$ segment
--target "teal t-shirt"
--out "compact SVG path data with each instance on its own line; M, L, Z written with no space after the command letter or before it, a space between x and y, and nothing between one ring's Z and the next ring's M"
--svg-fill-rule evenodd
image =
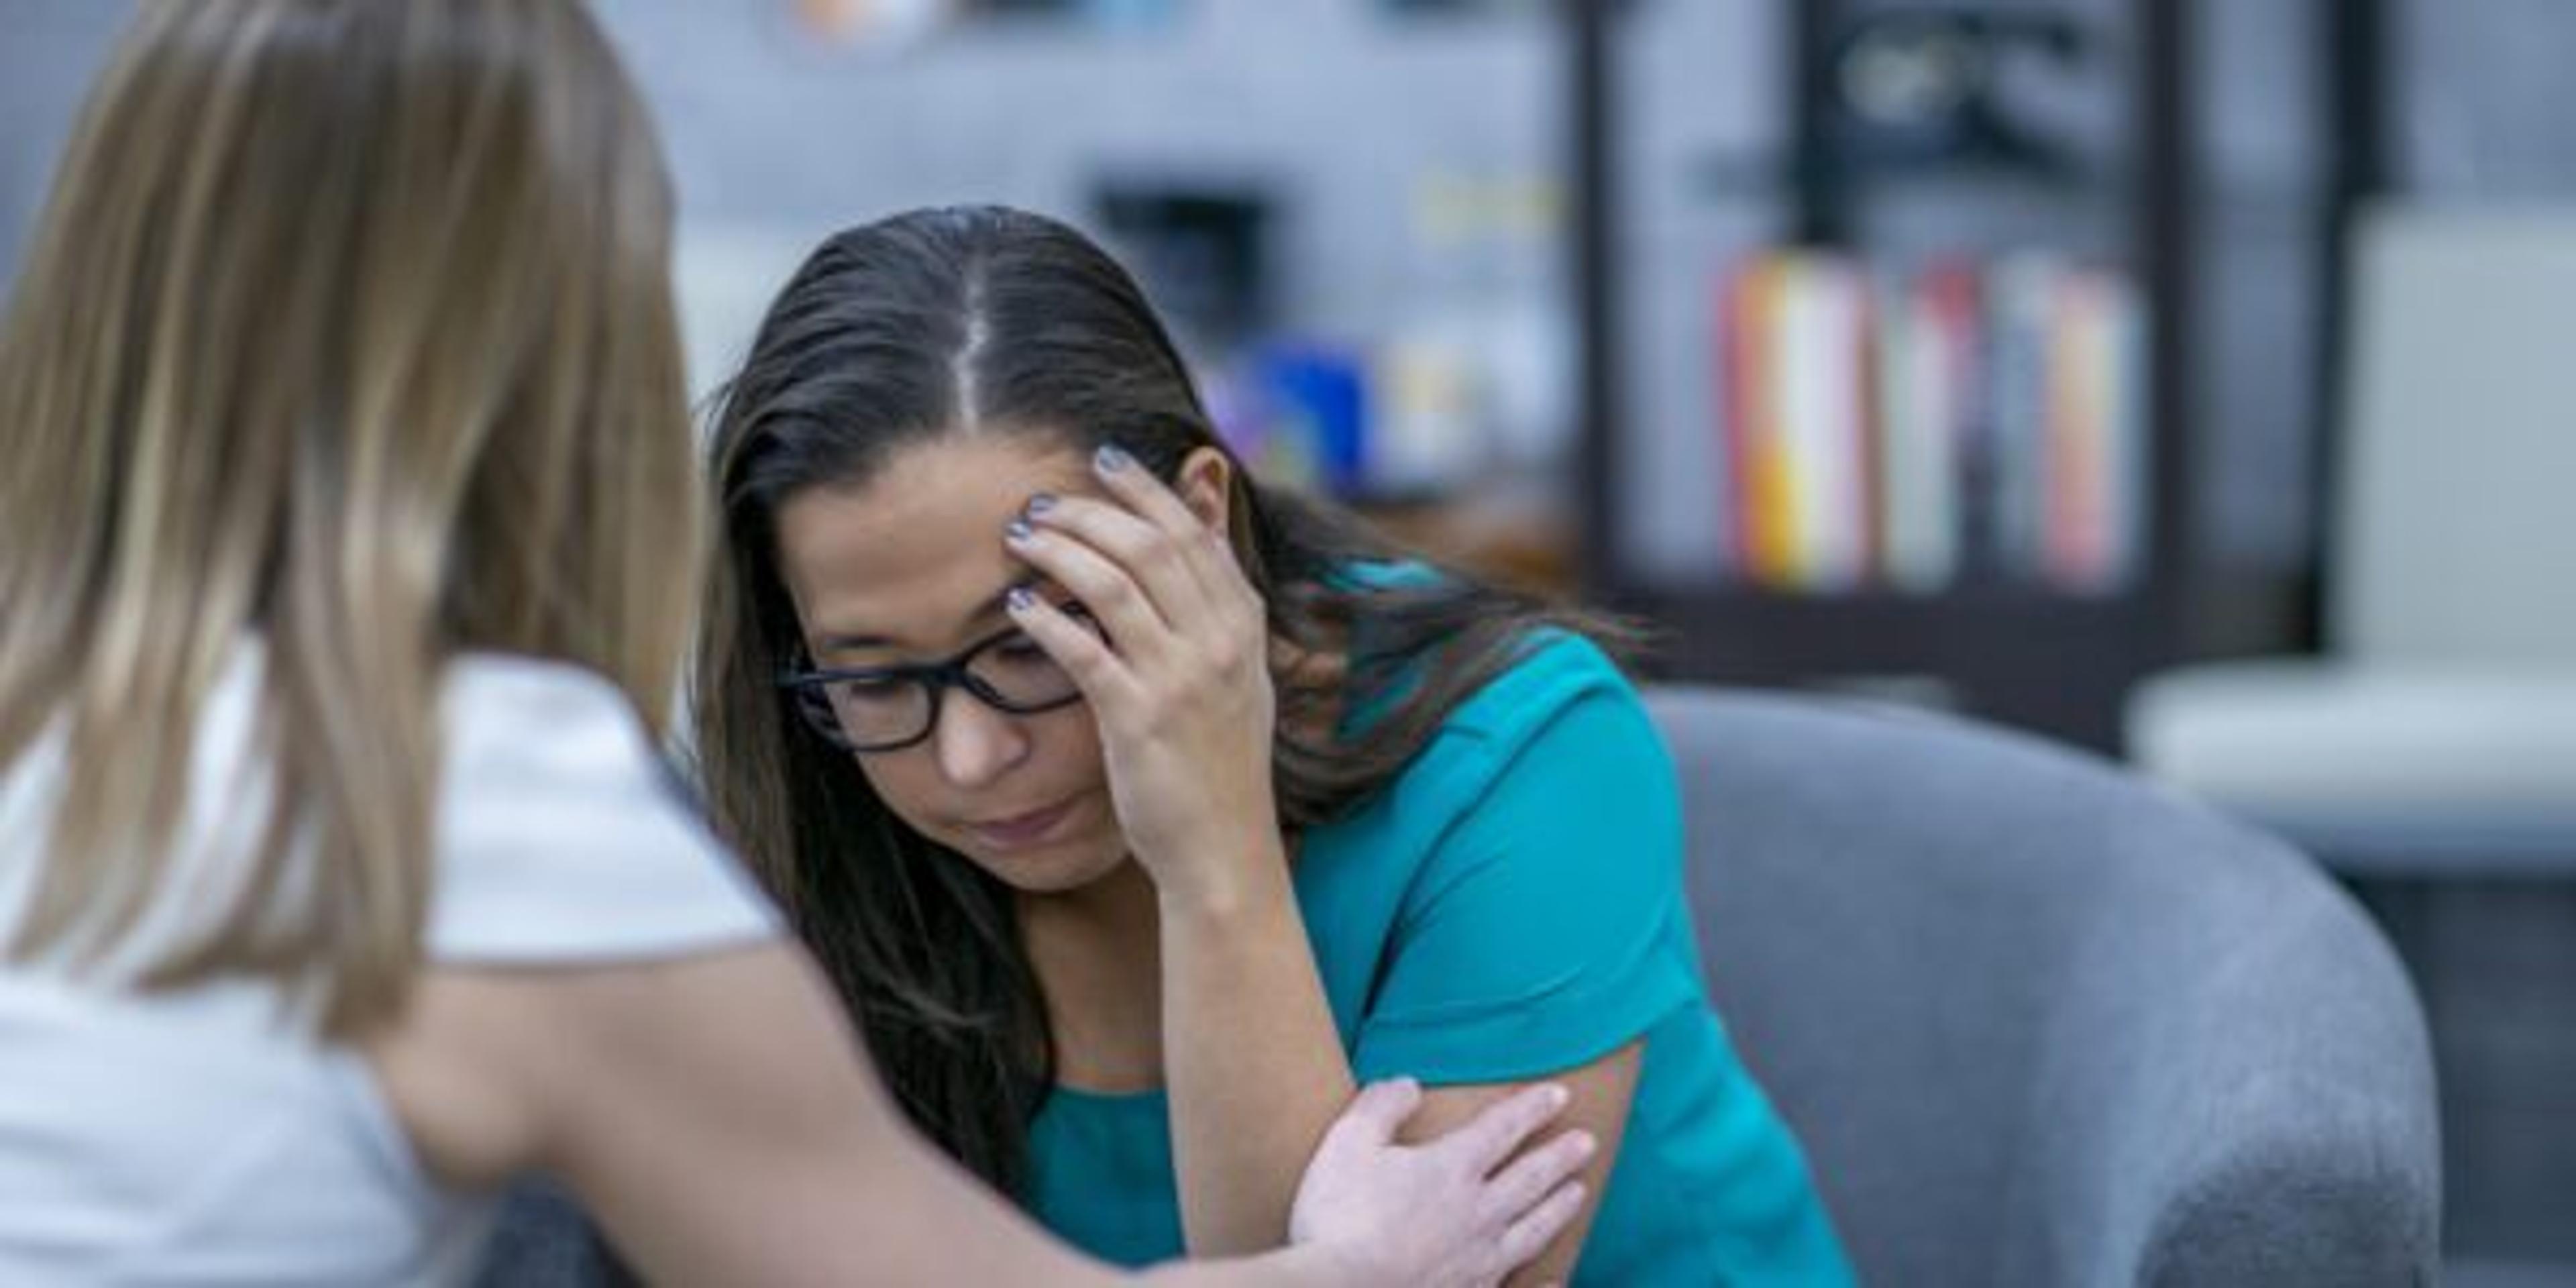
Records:
M1303 834L1294 883L1339 1035L1362 1081L1409 1074L1429 1085L1521 1081L1578 1068L1643 1037L1641 1070L1624 1138L1574 1277L1578 1286L1847 1285L1853 1280L1796 1141L1734 1052L1702 989L1699 953L1683 891L1681 811L1673 767L1634 689L1588 640L1552 634L1459 708L1391 784L1346 818ZM1159 1092L1112 1096L1059 1088L1033 1123L1028 1206L1054 1232L1097 1255L1133 1266L1184 1253L1165 1097Z

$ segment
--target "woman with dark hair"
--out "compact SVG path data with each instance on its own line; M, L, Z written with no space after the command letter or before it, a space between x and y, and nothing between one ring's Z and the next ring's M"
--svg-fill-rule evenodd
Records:
M1420 1075L1435 1128L1536 1077L1570 1085L1570 1120L1598 1137L1590 1208L1522 1277L1618 1284L1843 1283L1849 1275L1796 1143L1732 1053L1704 995L1681 886L1679 802L1668 761L1634 693L1579 615L1409 559L1323 507L1257 484L1221 444L1165 331L1126 272L1070 228L1026 213L979 207L916 212L833 236L788 282L721 403L711 450L722 545L701 627L693 701L700 761L719 828L751 862L830 972L916 1125L1067 1238L1115 1260L1248 1251L1281 1241L1298 1164L1362 1076Z

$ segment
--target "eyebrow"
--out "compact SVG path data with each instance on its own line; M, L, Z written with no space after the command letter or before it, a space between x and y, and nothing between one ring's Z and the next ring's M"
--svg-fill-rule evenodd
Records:
M899 642L885 635L858 633L832 633L821 636L818 642L820 651L829 653L899 649ZM1012 585L1023 584L1015 581L1006 585L974 609L965 620L969 622L982 621L1004 613L1005 600Z

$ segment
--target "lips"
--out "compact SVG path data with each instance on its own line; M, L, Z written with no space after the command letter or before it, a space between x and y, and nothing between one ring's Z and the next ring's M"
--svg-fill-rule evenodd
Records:
M996 849L1024 848L1044 841L1072 811L1076 801L1069 799L1057 804L1023 814L969 825L968 830L987 846Z

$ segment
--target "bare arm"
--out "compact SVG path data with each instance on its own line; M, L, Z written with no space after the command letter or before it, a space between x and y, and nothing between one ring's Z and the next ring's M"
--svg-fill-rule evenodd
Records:
M1423 1091L1409 1080L1371 1085L1330 1127L1297 1192L1291 1218L1292 1250L1253 1260L1160 1272L1174 1281L1208 1285L1256 1282L1247 1276L1307 1275L1307 1266L1286 1264L1329 1242L1350 1250L1321 1272L1344 1285L1383 1282L1415 1288L1486 1288L1539 1253L1583 1208L1588 1190L1574 1175L1597 1149L1587 1132L1565 1132L1524 1151L1520 1142L1565 1105L1566 1091L1552 1084L1507 1095L1454 1131L1418 1148L1397 1144L1397 1136L1422 1105ZM1439 1227L1463 1214L1492 1231L1490 1240L1439 1247L1449 1236Z
M1297 908L1273 798L1271 748L1276 717L1266 611L1225 543L1223 460L1207 452L1184 464L1178 481L1189 502L1135 464L1104 456L1096 472L1106 495L1053 497L1010 536L1014 553L1076 594L1100 631L1085 630L1041 598L1015 606L1017 620L1080 684L1095 718L1118 815L1133 855L1153 880L1159 902L1164 1055L1183 1234L1194 1256L1252 1252L1282 1244L1304 1162L1355 1090Z
M1308 1156L1356 1090L1315 966L1283 858L1277 856L1237 869L1269 876L1252 889L1217 900L1167 892L1161 902L1163 1017L1175 1164L1185 1235L1194 1256L1239 1253L1280 1246L1287 1236L1290 1206Z
M434 1164L439 1140L473 1142L475 1119L494 1168L539 1167L562 1177L627 1256L654 1282L771 1284L1112 1283L1120 1277L1062 1247L973 1181L907 1128L857 1054L857 1044L812 966L792 948L779 944L650 964L535 972L434 972L421 988L409 1037L377 1058Z
M1574 1070L1551 1076L1550 1081L1565 1086L1572 1095L1564 1123L1593 1135L1602 1146L1586 1168L1587 1198L1578 1217L1534 1260L1507 1280L1515 1288L1570 1281L1621 1142L1635 1090L1642 1054L1642 1041ZM1446 1086L1427 1092L1422 1112L1408 1125L1406 1136L1419 1140L1435 1139L1472 1118L1474 1114L1514 1093L1523 1083Z
M938 1154L894 1113L815 968L792 947L770 945L661 963L539 972L434 971L422 981L403 1026L369 1051L424 1160L446 1180L480 1182L534 1166L560 1174L651 1280L740 1284L1111 1284L1131 1280L1064 1247ZM1410 1108L1378 1096L1374 1116L1356 1112L1315 1165L1325 1222L1309 1244L1249 1263L1164 1269L1153 1282L1264 1288L1385 1283L1487 1283L1535 1251L1574 1214L1581 1191L1558 1185L1579 1163L1578 1137L1563 1138L1488 1184L1482 1177L1556 1112L1533 1096L1425 1149L1386 1146Z
M1272 750L1277 721L1268 612L1227 544L1227 462L1216 452L1193 453L1168 487L1123 454L1104 448L1094 468L1105 495L1036 498L1005 536L1012 553L1075 594L1095 631L1042 596L1014 596L1013 617L1080 686L1095 719L1118 817L1133 856L1154 883L1160 916L1163 1063L1171 1102L1174 1159L1184 1235L1194 1255L1242 1253L1278 1246L1289 1231L1300 1171L1355 1088L1295 900L1274 797Z

